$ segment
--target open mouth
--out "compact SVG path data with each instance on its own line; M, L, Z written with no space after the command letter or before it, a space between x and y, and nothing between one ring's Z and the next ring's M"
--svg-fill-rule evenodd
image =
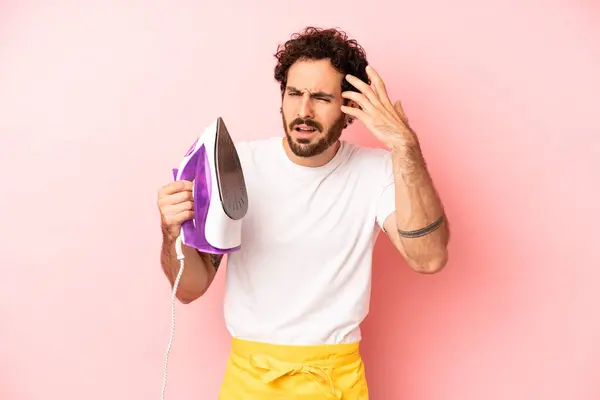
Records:
M309 134L317 131L317 129L316 128L304 125L298 125L293 129L297 132L305 134Z

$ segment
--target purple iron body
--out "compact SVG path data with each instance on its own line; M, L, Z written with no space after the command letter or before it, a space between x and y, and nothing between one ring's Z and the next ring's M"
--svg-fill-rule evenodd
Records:
M183 244L195 248L201 252L216 254L225 254L238 250L241 246L241 225L248 208L247 192L241 164L234 144L221 117L219 117L208 127L187 152L178 169L173 170L175 180L185 180L194 182L193 194L194 198L194 218L183 223L181 233Z

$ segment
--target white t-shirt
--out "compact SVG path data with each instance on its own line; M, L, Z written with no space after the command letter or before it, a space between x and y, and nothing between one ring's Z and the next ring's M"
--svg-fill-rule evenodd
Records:
M224 310L226 326L233 337L274 344L303 345L348 343L360 341L361 337L359 325L368 314L371 282L372 249L385 219L395 210L393 175L390 153L382 149L359 147L347 142L342 142L337 154L327 165L318 168L298 166L285 155L281 136L236 144L247 186L249 207L242 226L242 249L228 256Z

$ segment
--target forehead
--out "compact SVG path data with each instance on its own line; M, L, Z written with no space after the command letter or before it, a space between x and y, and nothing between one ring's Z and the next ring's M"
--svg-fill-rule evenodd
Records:
M322 60L304 60L298 61L291 66L288 72L287 81L287 85L302 90L306 89L312 92L316 92L321 91L331 93L340 93L343 75L334 68L327 58Z

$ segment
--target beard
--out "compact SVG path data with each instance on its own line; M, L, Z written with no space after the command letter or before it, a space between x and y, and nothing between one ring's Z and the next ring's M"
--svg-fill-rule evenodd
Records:
M338 141L341 136L342 132L345 127L345 115L342 113L339 119L324 133L322 125L315 121L310 119L296 118L288 124L282 112L282 120L285 133L288 144L292 152L297 156L306 158L315 156L322 153ZM294 139L290 132L294 130L294 126L304 124L315 129L317 134L315 138L300 138Z

